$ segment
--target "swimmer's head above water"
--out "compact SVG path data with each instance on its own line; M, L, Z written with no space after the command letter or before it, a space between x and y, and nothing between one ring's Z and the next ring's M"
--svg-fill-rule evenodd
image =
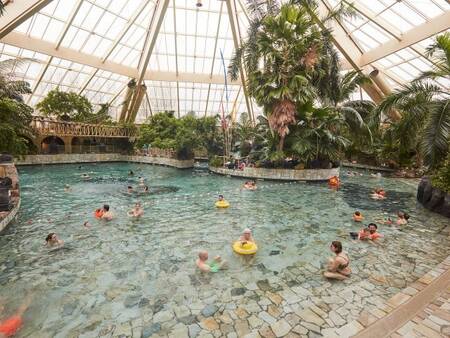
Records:
M224 196L220 194L218 197L219 202L220 201L223 201L224 200Z

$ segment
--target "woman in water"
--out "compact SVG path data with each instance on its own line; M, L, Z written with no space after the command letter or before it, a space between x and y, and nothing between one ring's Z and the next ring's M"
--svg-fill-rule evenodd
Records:
M349 259L347 255L343 252L342 245L340 241L333 241L330 246L330 250L335 254L335 257L330 258L328 262L327 271L324 272L324 276L327 278L342 280L347 279L351 273L351 269L349 267Z
M398 218L396 222L397 225L406 225L408 222L410 216L408 214L401 211L399 211L397 215L398 215Z
M64 245L64 241L58 238L57 234L55 233L49 233L46 238L46 246L52 248L58 247L62 247Z

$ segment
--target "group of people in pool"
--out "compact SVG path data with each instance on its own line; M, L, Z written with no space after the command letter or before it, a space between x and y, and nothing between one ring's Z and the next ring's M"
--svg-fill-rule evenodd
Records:
M226 267L228 263L220 257L222 256L215 256L211 262L208 262L208 252L205 250L203 250L198 253L198 257L196 261L196 266L203 272L216 272ZM256 243L255 239L253 238L251 230L248 228L246 228L238 240L241 244Z

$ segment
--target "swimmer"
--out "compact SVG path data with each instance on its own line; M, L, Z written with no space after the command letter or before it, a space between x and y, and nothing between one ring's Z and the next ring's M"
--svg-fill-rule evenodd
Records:
M83 224L84 227L89 228L92 226L88 221L85 221Z
M114 217L113 213L110 210L110 209L109 205L105 204L103 207L103 213L101 217L101 219L103 219L109 221L113 219Z
M335 257L330 258L328 262L327 271L324 272L324 276L327 278L342 280L347 279L351 273L351 269L349 267L349 259L347 255L342 251L342 245L340 241L333 241L330 246L330 250L335 254Z
M132 194L134 191L132 186L128 186L127 188L127 192L128 194Z
M255 241L252 235L252 233L250 229L246 228L243 232L239 239L239 240L242 244L249 243L255 243Z
M23 318L22 320L23 315L30 305L31 301L31 296L26 296L25 300L15 313L15 314L3 320L0 320L0 338L12 337L19 331L23 324ZM2 312L4 311L4 307L0 303L0 319L2 316Z
M360 230L359 233L354 232L350 232L350 237L351 235L352 239L365 240L370 240L370 231L368 227L367 227Z
M398 215L398 218L396 222L397 225L406 225L408 223L408 219L411 217L408 214L401 211L399 211L397 215Z
M353 177L356 175L351 171L347 171L347 174L345 174L349 177Z
M256 190L257 188L256 183L253 181L246 181L243 186L244 189L249 190Z
M131 170L129 170L128 174L129 176L133 176L134 174L135 173Z
M362 221L364 218L362 214L358 211L355 211L353 215L353 220L356 222L362 222Z
M381 200L385 199L386 197L386 193L384 189L380 188L375 188L370 196L372 199Z
M92 178L87 174L85 173L81 175L81 178L84 180L89 180Z
M46 246L54 248L55 247L61 247L64 245L64 241L58 238L57 234L55 233L49 233L46 238Z
M146 186L144 186L143 193L149 193L149 188L146 184Z
M379 172L375 174L373 173L370 174L370 177L375 178L381 178L382 177L381 172L380 174Z
M368 227L370 234L370 238L371 240L375 240L379 238L384 237L383 235L377 232L377 225L374 223L369 223Z
M141 203L137 202L139 203L136 203L133 209L128 212L128 216L137 218L141 217L144 213L144 211L141 206Z
M72 190L70 186L71 185L65 184L64 191L66 192L70 192Z
M139 182L139 186L144 186L145 185L144 180L146 180L142 177L140 177L138 178Z
M203 272L218 272L218 270L223 269L223 268L226 263L224 260L222 260L220 256L216 256L211 263L207 263L208 257L208 252L206 251L200 251L198 255L198 259L196 260L196 264L199 269Z
M224 201L224 196L220 194L218 197L218 201Z

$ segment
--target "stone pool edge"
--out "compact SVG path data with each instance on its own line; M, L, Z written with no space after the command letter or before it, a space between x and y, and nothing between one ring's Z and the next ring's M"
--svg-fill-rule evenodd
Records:
M0 221L0 234L15 218L20 208L21 202L20 195L19 182L19 178L16 167L13 163L2 163L0 165L6 169L7 176L12 179L12 183L13 191L17 191L14 193L12 193L13 197L14 205L5 218Z
M290 169L279 169L257 168L244 168L244 170L237 170L210 166L209 169L213 173L221 175L227 175L235 177L249 178L273 180L294 181L326 181L333 176L339 176L340 168L324 169L304 169L300 170Z
M181 160L170 158L145 156L129 155L111 153L109 154L66 154L44 155L27 155L22 158L18 158L14 159L16 165L20 166L23 165L36 165L59 164L95 163L96 162L124 162L143 163L155 165L159 165L172 167L180 169L188 169L194 167L194 160Z

